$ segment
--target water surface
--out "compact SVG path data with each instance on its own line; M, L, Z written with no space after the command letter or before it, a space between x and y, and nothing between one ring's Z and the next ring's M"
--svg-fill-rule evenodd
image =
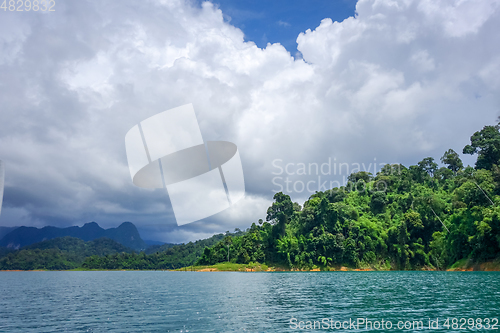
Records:
M333 325L360 318L376 321L390 321L393 326L392 331L398 331L397 322L422 321L425 329L419 331L450 332L462 330L443 327L446 318L500 318L500 273L496 272L289 272L253 273L219 272L104 271L100 272L0 272L0 332L259 332L288 332L299 331L298 324L305 328L309 321L325 321ZM428 330L429 319L439 318L439 330ZM323 323L321 331L340 331ZM360 326L358 330L350 326L350 332L373 331Z

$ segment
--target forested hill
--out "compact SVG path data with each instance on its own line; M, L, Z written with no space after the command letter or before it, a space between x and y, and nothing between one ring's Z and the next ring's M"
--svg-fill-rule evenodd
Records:
M386 269L411 269L432 268L443 269L466 257L478 262L499 258L500 254L500 141L499 126L486 126L471 137L471 144L464 147L463 154L477 154L476 167L464 167L458 154L450 148L440 159L446 167L439 168L432 157L425 158L419 163L408 168L401 165L387 165L375 176L365 172L351 173L347 186L313 194L304 204L303 209L287 195L278 192L274 197L275 201L267 211L266 222L254 223L245 235L237 237L227 237L217 244L205 250L198 264L213 264L227 260L227 251L232 257L231 261L239 263L262 262L269 264L280 264L293 268L306 268L319 267L325 269L337 265Z
M171 246L171 244L166 244L162 246L151 246L145 253L135 254L116 254L103 257L93 256L86 259L82 266L86 269L173 269L185 267L195 264L202 255L205 248L212 246L216 244L226 237L240 237L246 233L237 229L234 233L226 232L226 234L217 234L209 238L188 243Z
M0 239L0 247L6 247L12 249L18 249L31 244L60 237L68 236L78 238L84 241L89 241L104 237L115 240L125 246L138 251L146 249L147 245L140 236L135 225L130 222L125 222L116 228L103 229L95 222L90 222L80 227L76 226L65 228L60 228L51 226L47 226L42 228L28 227L21 227L13 228Z
M0 270L34 270L38 269L63 270L76 268L95 269L173 269L193 265L200 257L207 246L212 246L218 242L226 236L241 236L245 232L238 231L234 233L218 234L206 239L177 245L166 244L162 246L152 246L145 252L137 253L113 240L106 238L101 238L88 242L72 237L65 237L48 240L26 246L18 250L10 250L6 248L0 248Z
M206 239L199 240L191 242L184 244L171 244L167 243L162 245L155 245L148 247L145 253L147 254L160 253L171 250L169 251L173 253L186 250L187 252L185 256L193 255L193 264L201 255L205 247L210 247L216 244L226 236L234 237L243 235L245 233L238 229L233 233L228 232L225 234L216 234ZM170 249L174 248L174 250Z
M39 242L8 253L3 253L0 259L0 270L34 270L38 269L61 270L70 269L80 267L86 258L92 256L104 256L119 253L133 253L132 249L128 248L113 240L106 238L101 238L86 242L81 239L67 236L50 240Z

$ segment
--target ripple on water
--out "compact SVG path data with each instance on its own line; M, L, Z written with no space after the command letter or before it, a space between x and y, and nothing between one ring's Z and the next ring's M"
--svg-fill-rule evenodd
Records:
M428 318L471 318L500 317L500 272L371 272L257 273L149 272L0 272L0 332L219 332L265 332L289 332L291 317L304 321L321 319L346 320L360 318L375 320L421 320L427 323Z

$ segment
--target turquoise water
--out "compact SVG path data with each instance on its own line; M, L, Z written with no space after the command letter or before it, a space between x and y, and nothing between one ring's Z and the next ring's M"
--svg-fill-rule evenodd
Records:
M476 330L478 318L500 318L500 273L496 272L286 272L282 273L182 272L0 272L0 332L232 332L296 332L315 321L320 331L339 331L339 323L349 326L345 331L359 332L377 331L360 323L359 327L350 326L348 321L357 322L357 317L380 323L384 320L384 328L378 331L417 331L413 328L400 330L396 327L398 322L422 321L424 328L419 331L451 332ZM472 326L462 325L462 329L444 326L446 318L457 318L457 324L461 325L460 318L476 320ZM438 320L438 329L428 330L429 318ZM393 329L387 329L389 320Z

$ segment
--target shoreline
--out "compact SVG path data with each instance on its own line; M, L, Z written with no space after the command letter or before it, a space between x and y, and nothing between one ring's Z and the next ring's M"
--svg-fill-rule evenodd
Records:
M114 271L129 272L147 272L149 271L154 272L158 271L179 272L227 272L250 273L261 273L284 272L302 273L313 272L391 272L500 272L500 269L484 269L486 270L467 268L469 269L453 269L439 270L435 269L409 270L387 270L365 269L356 269L348 268L337 270L325 270L313 269L309 270L303 269L304 270L294 269L293 270L287 269L280 269L256 270L221 270L216 268L190 269L186 270L183 268L181 269L149 270L119 269L114 270L108 269L77 270L0 270L0 272L93 272L91 271L100 272L110 272Z
M0 270L0 272L44 272L57 271L61 272L76 271L174 271L185 272L189 271L194 272L244 272L242 273L253 272L341 272L394 271L407 271L411 272L420 271L462 272L474 272L482 271L489 272L493 271L500 272L500 258L495 260L480 263L474 262L468 259L463 259L458 261L445 270L440 270L433 267L422 267L421 269L407 270L398 270L391 267L369 267L353 268L343 265L323 267L314 267L310 269L301 269L276 266L267 266L266 264L252 263L248 264L220 263L214 265L196 266L191 266L175 269L152 270L116 269L85 269L79 268L68 270L45 270L41 269L33 270Z

